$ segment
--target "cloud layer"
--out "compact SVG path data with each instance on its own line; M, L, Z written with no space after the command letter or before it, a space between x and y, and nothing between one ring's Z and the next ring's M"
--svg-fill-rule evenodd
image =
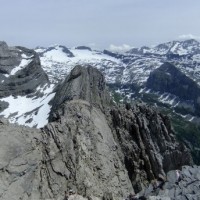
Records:
M200 40L200 36L198 36L191 34L182 34L184 35L180 35L178 38L182 40L193 39Z
M109 50L115 52L125 52L131 49L132 48L134 47L129 46L131 45L123 44L118 46L116 45L111 44L109 47Z

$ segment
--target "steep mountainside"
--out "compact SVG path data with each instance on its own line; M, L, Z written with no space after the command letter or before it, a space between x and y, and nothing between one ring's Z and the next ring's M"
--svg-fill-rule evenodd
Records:
M41 130L14 125L10 125L7 121L1 120L0 125L0 158L0 177L2 177L0 183L0 197L5 200L10 199L63 199L64 195L64 191L72 189L87 199L94 200L107 199L114 200L119 200L124 198L131 192L137 192L144 188L151 180L160 176L164 176L168 170L180 168L183 165L192 164L192 159L190 154L184 145L177 142L170 124L169 118L149 107L142 104L132 107L128 104L120 107L110 105L109 97L102 74L95 69L90 67L84 67L76 66L62 84L56 93L53 102L53 109L51 113L51 122Z
M185 109L188 109L188 113L191 113L195 115L200 116L200 86L194 81L188 77L180 71L173 65L169 63L165 63L160 67L153 71L150 75L147 81L146 87L153 90L154 91L158 92L171 94L176 96L177 97L173 99L174 103L176 102L176 107L179 106L185 107ZM185 106L180 102L185 102Z
M21 47L8 47L5 42L0 42L0 107L0 115L9 119L10 122L16 122L20 124L31 126L40 127L44 126L48 122L47 120L50 109L48 102L53 98L54 94L51 94L53 87L50 83L46 74L42 68L40 64L40 60L36 52L32 50Z
M81 99L92 103L101 108L103 108L110 103L110 97L108 93L108 91L106 87L104 77L97 69L93 68L90 66L86 67L86 69L80 66L77 66L71 71L70 75L65 80L59 87L56 93L56 95L52 102L53 106L51 110L52 113L57 110L60 105L63 102L71 100Z

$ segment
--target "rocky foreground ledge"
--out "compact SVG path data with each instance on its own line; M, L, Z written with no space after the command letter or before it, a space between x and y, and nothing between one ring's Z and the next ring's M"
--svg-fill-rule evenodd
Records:
M156 188L154 184L151 184L144 190L139 193L137 197L142 196L149 200L199 200L200 198L200 166L183 166L181 170L173 170L168 172L167 174L166 181L162 182L163 181L157 181L158 184Z

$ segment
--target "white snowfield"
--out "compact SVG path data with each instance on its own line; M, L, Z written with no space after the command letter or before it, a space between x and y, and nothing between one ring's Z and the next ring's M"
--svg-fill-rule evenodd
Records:
M124 66L120 59L115 58L105 54L99 51L91 51L87 49L81 49L70 48L69 51L75 56L73 57L69 57L67 53L64 52L62 47L58 45L53 47L54 48L49 51L45 52L47 50L43 48L37 48L35 51L39 53L43 53L41 57L40 55L41 64L43 68L47 73L49 75L50 81L55 82L56 82L56 78L59 80L65 78L76 65L90 65L99 69L103 72L108 83L109 82L115 82L115 78L114 74L120 69L117 68L120 68Z
M13 69L12 70L10 73L10 75L14 75L20 70L26 67L32 60L32 56L28 57L27 55L23 54L22 55L22 59L20 64L18 65L20 66L17 66Z
M4 101L8 103L10 105L4 111L0 113L0 116L4 116L6 118L12 123L17 123L21 125L25 125L26 126L39 128L43 127L48 123L48 119L51 107L48 103L49 103L51 99L55 96L55 93L52 93L54 86L52 83L50 86L46 85L42 88L38 86L37 91L39 91L43 93L43 97L38 98L34 97L30 98L26 96L15 96L17 97L11 96L0 99L0 101Z
M86 49L67 48L75 57L70 57L66 52L65 54L63 47L58 45L47 48L37 48L36 52L40 53L40 57L42 66L49 76L51 82L55 83L59 80L63 80L66 76L72 70L74 66L79 65L90 65L100 70L104 75L107 83L113 83L120 82L124 84L129 83L136 83L139 85L143 85L146 81L152 71L157 68L161 66L164 62L168 61L167 54L170 53L181 56L191 54L194 56L190 59L184 57L178 60L178 64L176 58L169 62L175 62L175 65L184 73L188 76L194 79L200 85L200 43L194 40L188 41L174 41L158 45L151 48L139 48L138 50L143 49L143 54L126 53L121 55L130 60L128 62L124 62L124 60L115 58L100 51ZM150 55L144 54L146 53L150 53ZM195 61L197 64L193 65Z

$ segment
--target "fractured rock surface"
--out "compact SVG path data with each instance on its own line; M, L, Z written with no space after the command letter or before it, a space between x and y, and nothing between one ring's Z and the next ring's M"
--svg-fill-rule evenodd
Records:
M157 178L160 174L164 176L168 170L176 169L184 165L192 163L191 156L185 146L176 141L169 119L145 105L140 105L121 107L111 106L103 77L98 71L90 67L86 68L82 68L78 65L66 79L57 91L55 98L52 102L53 108L51 115L51 122L41 130L26 128L21 126L11 125L2 120L0 126L1 157L0 162L1 170L0 197L5 200L10 199L63 199L65 191L72 189L84 198L92 200L104 199L117 200L124 198L131 192L137 192L144 188L153 179Z
M167 173L167 179L162 188L158 188L154 190L153 189L151 184L144 192L143 195L144 195L150 200L199 200L200 198L200 189L199 191L200 183L200 167L198 166L183 166L181 170L181 171L174 170ZM179 176L178 178L177 176L177 172Z

